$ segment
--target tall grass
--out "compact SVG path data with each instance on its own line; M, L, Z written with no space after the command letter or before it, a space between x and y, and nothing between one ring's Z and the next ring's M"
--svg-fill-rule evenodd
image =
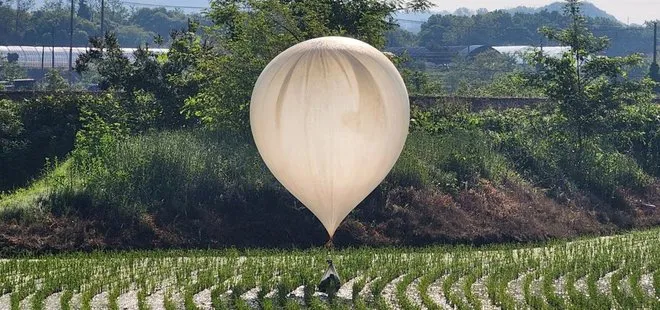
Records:
M265 166L249 136L233 133L198 130L177 131L153 133L133 137L117 143L95 158L68 160L51 171L45 177L28 188L3 197L0 203L4 211L29 209L38 206L50 208L57 213L84 211L89 212L115 210L127 215L134 215L146 212L165 211L185 214L196 208L222 208L237 200L243 200L270 192L281 195L288 195ZM507 172L507 163L501 155L494 151L484 135L477 132L463 131L440 134L430 134L420 131L414 131L410 135L402 155L383 186L439 187L451 192L456 192L464 186L474 186L479 178L499 179Z
M201 131L178 131L155 133L131 138L122 142L92 162L76 166L76 174L85 179L85 189L95 200L105 202L109 207L119 208L126 213L137 213L160 210L169 210L185 213L192 207L215 207L233 196L261 190L264 186L276 186L274 179L262 163L253 145L247 137L225 133Z
M385 180L353 215L358 223L346 229L366 235L375 243L387 240L369 232L366 223L381 223L396 233L404 231L403 242L410 242L408 233L419 236L419 240L444 240L444 232L453 221L442 222L449 216L468 223L470 219L486 223L474 226L475 232L494 220L486 211L496 203L510 201L482 199L507 186L502 193L514 200L528 194L519 192L534 186L561 202L588 197L607 204L593 207L611 213L609 206L629 207L626 189L641 189L656 181L647 165L638 165L638 157L613 147L611 140L601 137L586 139L580 149L576 147L568 134L554 128L562 122L544 112L528 109L511 109L503 112L460 113L417 116L400 158ZM261 159L248 133L188 129L175 131L154 132L112 141L99 148L99 152L75 152L68 160L56 165L30 187L0 196L0 218L24 219L44 214L104 215L104 221L116 215L143 219L143 214L156 215L173 225L181 218L191 222L212 219L207 225L209 236L229 236L228 230L214 230L217 222L236 223L268 223L278 219L289 229L301 230L305 227L314 227L319 224L273 177ZM247 225L222 226L234 232L246 231L256 243L267 231L255 232ZM461 205L453 211L438 210L437 206ZM513 213L506 218L525 217L524 213ZM249 239L245 236L239 240L222 240L228 243ZM408 206L403 214L397 206ZM459 209L482 212L468 214ZM551 221L541 216L541 224ZM618 221L625 224L628 218Z

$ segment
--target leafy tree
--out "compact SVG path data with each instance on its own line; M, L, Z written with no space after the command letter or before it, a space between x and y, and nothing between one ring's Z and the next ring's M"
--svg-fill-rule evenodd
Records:
M414 95L438 95L445 94L445 89L438 79L431 77L429 73L425 71L424 66L416 62L406 53L402 55L398 56L387 52L386 55L392 61L399 71L407 88L409 94Z
M486 45L554 45L560 43L553 41L549 41L537 30L545 26L556 28L563 28L569 26L571 22L569 17L557 11L543 11L532 13L526 13L520 12L514 13L499 10L475 15L461 15L434 14L421 26L421 30L418 35L419 45L432 49L441 46L471 45L475 44ZM626 26L613 19L585 17L585 24L600 36L607 36L611 38L611 44L605 52L609 55L625 55L636 52L650 52L650 44L653 33L652 26L648 23L642 26Z
M395 27L386 33L386 47L411 47L417 45L417 39L416 35L409 31L405 30L400 27Z
M536 98L543 97L543 91L537 87L530 87L524 73L520 72L513 72L499 75L489 84L482 86L478 88L475 95L486 97L527 97Z
M217 46L216 53L210 57L200 58L196 66L201 81L201 92L186 101L184 111L188 117L194 117L211 126L238 128L246 128L248 120L248 109L251 91L258 76L267 63L278 54L294 44L316 37L332 35L350 36L364 41L382 49L385 43L385 33L393 27L393 13L399 10L417 10L429 8L430 2L422 0L386 2L374 0L341 1L337 0L297 1L267 0L225 0L212 2L208 16L215 24L206 31Z
M179 11L167 10L164 8L141 8L130 15L129 22L141 28L143 31L152 33L164 37L162 38L169 37L169 34L172 29L181 29L186 27L189 16L186 16L183 12Z
M443 86L439 81L434 79L427 73L423 71L416 70L412 70L407 68L402 68L404 69L400 69L402 77L407 87L409 94L414 95L440 95L445 94L445 90Z
M69 88L69 84L60 73L57 69L50 69L45 75L43 80L41 82L41 87L46 90L61 90Z
M0 6L0 20L8 22L0 24L0 45L44 45L69 46L70 0L45 0L42 6L36 8L32 6L35 0L19 0L19 10L13 5ZM149 42L156 33L168 39L170 29L179 29L185 27L187 18L201 18L200 14L187 14L177 10L155 9L149 9L129 10L121 0L105 0L105 29L118 34L119 42L122 46L135 47ZM100 0L76 0L77 13L74 17L75 26L74 33L74 46L86 46L90 36L96 36L100 34Z
M48 159L64 158L68 152L72 150L76 132L80 129L79 114L79 107L88 102L92 105L99 104L94 96L82 95L51 94L17 102L13 102L6 100L0 100L0 177L0 191L10 190L19 186L24 186L32 180L40 175Z
M558 103L558 111L565 120L565 131L576 138L579 149L583 149L585 138L607 131L607 117L622 106L648 102L651 97L649 80L637 81L629 78L626 73L627 69L641 63L642 58L639 54L622 57L610 57L598 55L608 47L608 38L594 36L587 28L585 17L580 13L580 0L568 0L565 7L565 14L571 21L567 28L559 30L547 27L540 31L549 39L572 48L560 58L550 57L538 50L531 58L537 66L538 72L533 75L531 82L542 89L547 96Z
M19 33L22 29L23 23L21 22L28 10L32 8L34 5L34 0L15 0L16 2L16 8L15 12L16 16L15 21L15 31Z
M3 175L8 172L4 167L4 163L6 163L16 150L21 148L24 146L25 142L21 140L20 136L23 131L23 124L19 115L19 106L15 102L8 100L0 99L0 163L3 163L3 169L0 169ZM4 182L0 182L0 189L4 188Z
M12 80L26 77L27 73L25 69L16 63L8 61L8 56L0 54L0 80Z
M80 73L96 70L100 76L99 87L104 90L112 90L119 91L118 98L122 106L129 115L130 129L137 132L152 129L176 128L190 124L180 112L183 106L184 100L198 92L198 80L191 73L193 66L199 57L203 57L208 50L195 33L197 29L196 23L191 22L186 30L173 31L171 35L172 45L167 55L158 55L152 52L146 47L140 47L134 54L134 60L130 61L122 52L116 36L109 32L103 41L97 38L90 40L93 47L90 51L80 56L76 63L76 70Z
M442 79L449 89L454 91L458 89L460 84L468 84L474 87L482 86L488 84L500 75L516 71L522 70L523 66L518 65L514 57L494 51L486 51L473 57L457 56L452 63L452 66L442 73Z

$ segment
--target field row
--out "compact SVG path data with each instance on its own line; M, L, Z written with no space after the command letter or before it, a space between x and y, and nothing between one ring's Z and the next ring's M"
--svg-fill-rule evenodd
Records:
M324 250L286 252L264 251L224 251L103 253L30 259L5 260L0 262L0 309L301 309L524 309L660 309L660 229L617 236L590 239L525 248L501 247L475 249L466 247L440 247L409 249L358 249L329 252ZM315 291L315 286L327 266L325 260L329 257L333 259L340 274L345 281L336 298L329 300L327 295Z

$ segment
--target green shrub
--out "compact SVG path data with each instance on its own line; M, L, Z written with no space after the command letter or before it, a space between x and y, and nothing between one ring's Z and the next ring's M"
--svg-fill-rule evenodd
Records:
M478 130L455 129L450 131L439 133L427 133L423 131L414 131L409 135L406 145L402 154L387 180L391 183L401 186L412 186L416 187L433 186L438 187L453 193L466 185L472 186L478 183L479 178L485 178L500 181L509 170L505 158L496 152L492 144L492 139Z
M654 104L644 104L640 105L626 106L610 116L608 122L610 125L609 131L605 136L605 141L619 152L624 154L628 154L636 160L640 167L649 174L660 178L660 105Z
M547 189L549 194L554 198L569 196L580 190L588 191L603 199L616 203L615 191L620 188L640 189L652 182L652 176L657 176L659 171L660 145L659 131L660 125L660 108L654 105L622 106L609 116L611 131L602 130L603 134L581 137L577 137L576 133L565 129L566 120L552 104L534 108L509 109L502 111L484 111L479 113L447 112L443 109L414 109L412 129L430 132L422 141L412 133L406 147L414 156L417 166L430 170L417 176L425 184L436 184L430 167L451 173L456 177L456 185L473 184L479 177L497 181L506 176L511 169L536 186ZM406 167L412 167L415 163L403 155L402 160Z
M22 121L19 115L19 107L16 103L9 100L0 100L0 163L4 164L0 166L0 173L3 177L0 180L0 189L6 187L5 183L9 181L8 177L10 172L8 169L10 168L9 162L15 159L15 154L17 154L19 150L25 147L25 141L22 140L21 135L24 129Z
M2 129L0 163L0 191L13 189L24 185L40 175L48 159L64 158L73 148L76 133L80 127L79 116L79 106L85 102L93 100L91 96L61 95L50 95L15 103L4 100L0 107L0 116L3 122Z
M593 143L588 145L579 153L580 159L570 160L571 157L564 158L563 167L567 173L573 177L578 183L582 187L596 193L599 193L607 198L612 198L616 189L620 187L639 189L651 183L651 177L646 174L632 158L623 154L619 153L615 150L603 150L600 145Z
M257 153L256 149L245 136L233 135L225 133L199 130L153 133L134 137L109 145L92 160L76 165L76 175L85 180L85 191L97 201L122 209L123 213L136 214L143 212L164 210L176 213L187 213L192 208L199 207L214 208L233 195L241 195L249 191L257 191L261 187L275 184L274 179L266 169Z

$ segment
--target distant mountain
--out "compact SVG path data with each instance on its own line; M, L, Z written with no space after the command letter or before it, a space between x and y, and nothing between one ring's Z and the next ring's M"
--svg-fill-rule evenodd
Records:
M399 13L395 15L399 22L402 28L412 32L418 32L422 23L428 20L431 15L437 14L446 15L451 14L464 16L468 16L488 12L488 10L482 8L475 11L462 6L453 12L445 11L435 11L419 13ZM145 7L155 6L188 7L208 7L210 0L119 0L129 6L142 7L137 3L145 4ZM505 11L512 13L528 13L532 14L543 10L554 11L563 11L564 2L554 2L554 3L538 8L521 6L511 9ZM583 12L586 16L593 17L601 17L616 20L616 18L589 2L583 2L582 7ZM36 6L40 6L47 0L36 0ZM87 0L90 2L100 0Z
M128 5L140 7L139 3L150 5L197 7L209 7L209 0L121 0ZM426 21L430 15L435 14L473 15L478 13L482 13L487 10L481 9L475 11L465 8L460 8L453 12L444 11L440 12L420 13L400 13L398 18L417 21ZM511 13L535 13L543 10L554 11L559 11L563 10L564 2L554 2L554 3L538 8L522 6L506 10ZM590 17L601 17L615 19L615 17L600 9L592 3L584 2L582 8L584 14ZM36 0L36 6L41 6L47 0ZM89 3L95 0L88 0Z
M460 7L453 12L445 11L435 11L419 13L399 13L395 15L401 27L406 30L415 33L419 32L422 23L427 21L430 16L435 14L446 15L452 14L460 16L468 16L487 13L488 9L480 8L475 11L464 7ZM562 12L564 8L564 2L555 2L542 7L532 7L520 6L515 8L503 10L512 14L519 13L523 13L532 14L546 10L551 12L556 11ZM588 17L597 18L597 17L610 19L619 21L614 16L599 8L595 5L589 2L582 2L582 13Z
M555 2L548 5L542 7L536 8L522 6L511 9L505 10L511 13L531 13L531 14L546 10L551 12L556 11L563 11L564 7L564 2ZM595 18L599 17L608 19L617 20L617 18L603 10L599 8L595 5L589 2L583 2L581 8L583 14L589 17Z
M510 9L503 9L511 14L520 13L532 14L546 10L550 12L558 11L562 12L564 9L565 2L555 2L548 5L540 7L531 7L521 6ZM605 18L614 20L618 20L614 16L599 8L595 5L589 2L583 2L581 8L584 15L594 18ZM464 7L462 7L451 13L447 12L443 14L452 14L462 16L469 16L477 14L482 14L489 11L486 9L482 8L475 11Z

